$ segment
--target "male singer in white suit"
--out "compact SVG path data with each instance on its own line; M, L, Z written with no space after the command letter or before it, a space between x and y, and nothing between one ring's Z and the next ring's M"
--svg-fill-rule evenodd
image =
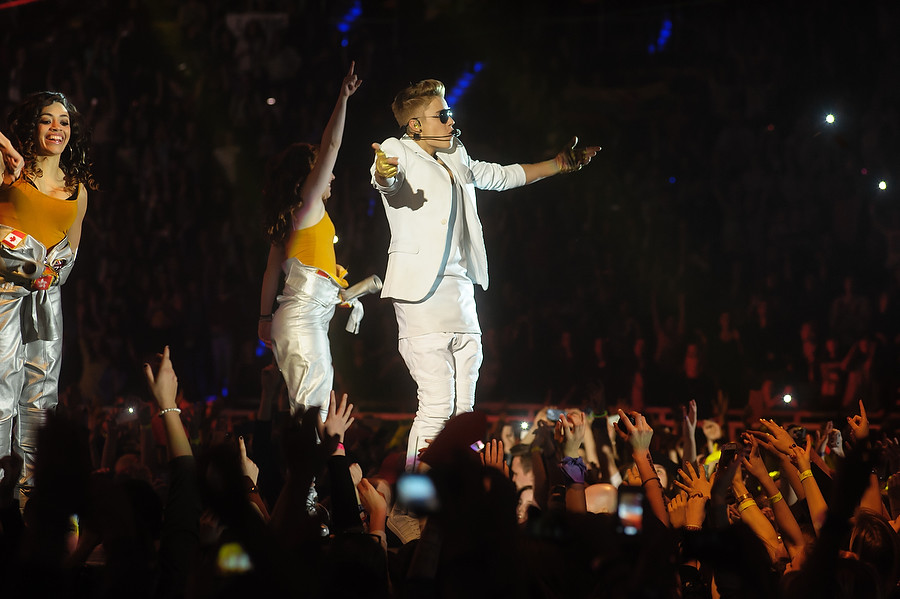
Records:
M448 417L473 410L476 384L482 359L481 333L474 298L474 284L489 287L486 252L474 189L504 190L524 185L563 172L572 172L587 164L600 148L574 149L575 143L554 158L540 163L503 166L471 159L458 139L459 131L454 128L453 114L444 97L444 85L429 78L400 91L391 107L403 133L400 139L390 138L373 146L377 154L371 170L373 186L380 192L391 232L388 263L381 297L392 298L398 323L399 350L418 388L418 407L408 440L407 469L414 470L419 452L440 432Z

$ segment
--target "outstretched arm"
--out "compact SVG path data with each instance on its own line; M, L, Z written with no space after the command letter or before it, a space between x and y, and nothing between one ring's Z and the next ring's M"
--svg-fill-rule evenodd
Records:
M768 470L759 452L759 444L754 436L744 433L744 440L751 445L751 451L748 457L741 459L743 468L757 479L767 496L776 521L784 537L786 546L792 557L801 552L804 545L804 540L799 526L794 516L775 483L769 475Z
M579 138L573 137L565 149L558 154L554 158L537 163L520 165L525 172L527 184L561 173L569 173L579 170L590 162L591 158L602 149L598 146L593 146L575 149Z
M316 161L300 192L303 203L301 207L294 215L294 228L299 229L311 226L321 220L325 209L322 200L328 186L332 179L332 173L342 140L344 128L348 98L354 94L361 84L354 71L356 62L351 62L350 68L343 80L337 102L324 131Z

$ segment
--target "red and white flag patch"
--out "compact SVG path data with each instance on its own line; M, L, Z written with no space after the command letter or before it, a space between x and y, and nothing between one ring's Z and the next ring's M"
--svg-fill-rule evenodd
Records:
M2 240L2 244L11 249L17 249L25 239L25 235L23 232L16 230L11 230Z

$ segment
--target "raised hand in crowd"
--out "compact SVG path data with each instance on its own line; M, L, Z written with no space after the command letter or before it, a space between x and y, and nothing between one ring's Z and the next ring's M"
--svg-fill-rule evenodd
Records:
M833 421L829 420L825 424L824 428L818 429L814 432L814 445L815 451L821 455L825 453L829 438L830 435L834 429L833 425Z
M683 449L682 460L695 464L697 463L696 429L697 425L697 406L696 401L692 399L686 406L681 406L682 420L682 447Z
M827 512L827 505L812 471L812 461L810 456L813 452L811 436L807 436L807 440L803 447L795 444L790 448L789 455L799 474L799 479L802 484L811 518L815 529L818 533L824 523Z
M846 418L850 427L853 438L856 443L861 443L869 437L869 423L863 402L860 398L859 403L859 414Z
M243 436L238 437L238 445L240 454L242 473L249 478L253 485L256 485L258 480L259 470L258 466L248 457L245 442Z
M554 439L561 450L564 457L570 457L575 458L579 457L579 450L584 442L586 425L585 416L583 412L579 410L569 410L568 412L561 415L556 423L554 431Z
M505 460L504 447L503 441L494 439L487 443L480 453L481 460L483 464L500 470L504 475L509 476L509 468Z
M155 368L148 363L144 365L144 373L150 390L159 410L158 415L163 418L169 452L169 458L172 459L183 456L192 455L191 446L180 417L181 410L177 406L177 398L178 380L172 365L170 357L170 349L166 345L162 354L158 354L159 364Z
M343 443L345 434L356 419L351 415L354 407L353 403L348 403L348 395L344 393L339 404L336 400L336 394L332 389L327 418L324 422L319 421L319 433L323 443L328 443L330 448L336 453L343 454L344 452Z
M688 495L686 491L680 491L677 495L670 500L667 505L667 509L669 516L670 526L673 528L678 529L683 527L685 523Z
M653 430L643 415L637 412L631 412L629 416L620 408L618 412L620 418L616 427L617 433L632 446L632 457L639 472L646 497L653 513L661 523L668 526L668 513L666 507L662 484L653 464L649 449L653 434Z
M717 473L715 472L707 478L705 469L702 465L695 469L691 463L685 462L684 467L679 469L678 473L685 482L682 482L676 479L674 483L687 493L689 497L697 495L710 499L712 487Z
M769 444L776 450L784 454L790 454L791 447L796 445L794 438L783 428L777 424L774 420L762 418L759 420L765 427L766 431L758 431L754 430L748 431L760 439Z
M384 544L384 538L387 515L387 503L385 497L372 485L368 479L364 478L355 486L357 491L360 503L368 516L368 528L367 532L371 534L379 534Z
M792 446L797 446L796 442L788 432L772 420L767 419L758 420L765 426L766 431L751 430L747 431L756 438L759 444L780 460L782 467L782 471L798 499L805 499L806 495L798 470L792 460Z
M268 522L270 518L267 506L266 506L258 489L259 468L247 455L246 445L243 436L238 437L238 446L240 455L241 469L246 481L249 500L256 508L264 521Z
M804 545L804 539L799 526L795 518L777 485L770 475L763 459L760 454L760 445L757 438L745 432L742 438L744 442L750 446L750 452L740 459L743 469L755 478L759 483L767 497L786 546L792 558L801 553Z

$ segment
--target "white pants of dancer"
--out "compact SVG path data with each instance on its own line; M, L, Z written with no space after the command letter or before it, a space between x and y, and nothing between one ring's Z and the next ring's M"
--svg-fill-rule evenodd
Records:
M399 350L417 386L418 408L409 436L406 466L409 471L416 467L419 451L438 435L450 417L473 410L479 369L483 359L481 335L468 333L430 333L399 339Z
M285 269L287 274L284 293L278 297L278 307L273 315L272 326L272 345L276 361L287 385L292 414L301 409L317 408L324 422L328 412L333 381L333 370L328 331L339 297L340 287L332 280L317 273L317 269L307 267L294 260L295 264L288 264Z

